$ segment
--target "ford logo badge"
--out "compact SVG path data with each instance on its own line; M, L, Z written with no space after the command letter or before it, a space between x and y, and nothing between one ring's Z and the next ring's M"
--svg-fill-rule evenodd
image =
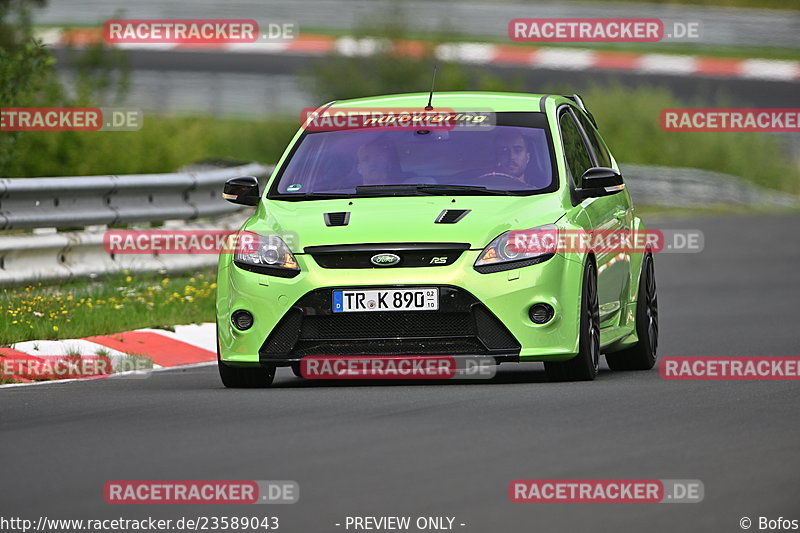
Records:
M373 265L380 266L391 266L395 265L400 262L400 257L397 255L389 253L383 253L372 256L370 260Z

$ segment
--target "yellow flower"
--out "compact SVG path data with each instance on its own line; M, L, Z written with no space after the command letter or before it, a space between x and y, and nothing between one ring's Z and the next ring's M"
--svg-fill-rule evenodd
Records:
M53 326L53 331L57 332L59 330L58 326L53 325L55 326Z
M127 276L125 279L126 282L130 283L132 281L132 277L131 276Z

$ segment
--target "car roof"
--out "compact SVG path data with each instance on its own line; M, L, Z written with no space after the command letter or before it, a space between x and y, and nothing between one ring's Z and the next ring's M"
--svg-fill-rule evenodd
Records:
M541 104L543 98L551 97L564 98L559 95L497 92L464 92L434 92L432 103L434 110L444 108L460 111L478 110L500 112L536 112L543 111ZM424 108L428 101L429 93L425 92L415 93L369 97L347 100L335 101L327 105L333 108L356 108L360 107L379 108Z

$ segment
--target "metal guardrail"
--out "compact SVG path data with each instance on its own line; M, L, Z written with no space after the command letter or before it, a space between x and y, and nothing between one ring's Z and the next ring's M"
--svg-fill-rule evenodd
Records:
M131 272L156 272L171 273L216 266L219 255L210 253L196 254L160 254L156 253L110 254L104 248L104 230L96 227L90 230L37 234L13 235L0 237L0 286L31 284L40 281L64 281L77 278L99 279L106 275L127 270ZM180 230L223 230L233 232L237 230L245 218L243 214L203 224L169 224L160 229Z
M207 229L236 231L244 218L243 208L223 200L221 196L223 184L228 178L246 175L267 176L274 168L256 163L228 168L166 174L45 178L0 178L0 230L33 230L33 232L15 232L0 236L0 286L76 278L95 278L125 269L135 272L148 271L176 272L211 266L218 262L215 254L160 255L156 253L128 255L107 253L103 246L103 235L108 226L146 225L163 222L165 229Z
M692 168L669 167L620 164L620 168L627 184L635 204L670 207L690 207L735 206L771 208L800 208L800 198L788 193L762 188L731 175L722 173Z
M109 225L140 225L151 222L164 222L164 229L236 231L248 212L221 199L222 184L229 178L244 175L264 176L272 171L272 167L256 164L228 168L158 175L100 176L93 177L0 179L0 229L11 230L33 229L33 232L14 232L0 236L0 286L76 278L95 278L125 269L135 272L152 271L175 272L214 266L218 259L216 254L108 254L103 247L103 234ZM731 205L798 208L800 202L796 196L760 188L728 175L695 169L626 165L620 166L635 202L640 205L687 206ZM55 231L61 229L83 228L76 231Z
M50 227L55 228L73 228L94 225L118 225L145 221L156 222L167 220L191 220L228 214L241 209L221 199L221 189L224 181L232 177L246 175L264 176L273 169L257 163L215 170L166 174L38 178L0 178L0 229L6 230Z

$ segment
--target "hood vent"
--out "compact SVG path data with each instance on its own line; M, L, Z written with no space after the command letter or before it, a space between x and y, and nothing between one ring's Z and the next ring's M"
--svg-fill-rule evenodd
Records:
M346 226L349 224L350 212L332 212L323 214L326 226Z
M435 223L440 224L453 224L459 221L472 210L448 209L444 209L438 216L435 221Z

